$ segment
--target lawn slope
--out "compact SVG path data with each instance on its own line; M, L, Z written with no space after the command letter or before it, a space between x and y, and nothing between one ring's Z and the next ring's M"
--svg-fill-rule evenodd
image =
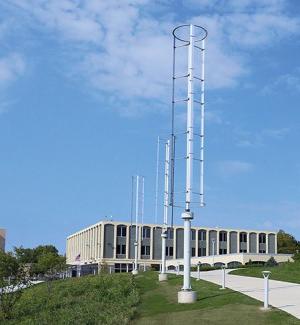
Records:
M158 283L157 278L157 274L149 272L139 274L136 279L138 288L141 294L141 302L138 306L133 325L149 325L170 324L174 325L179 324L189 325L202 324L242 324L271 324L300 324L300 321L286 313L277 309L272 309L266 312L261 310L262 303L243 294L228 289L220 290L218 286L209 282L192 280L193 289L198 292L198 300L195 304L185 305L179 305L177 302L177 293L180 289L182 284L182 278L175 275L169 275L169 281L165 283Z
M234 270L229 273L233 275L238 275L263 278L262 277L262 271L271 271L271 275L269 279L295 283L300 283L300 262L291 262L287 263L283 263L273 267L250 267L238 269Z

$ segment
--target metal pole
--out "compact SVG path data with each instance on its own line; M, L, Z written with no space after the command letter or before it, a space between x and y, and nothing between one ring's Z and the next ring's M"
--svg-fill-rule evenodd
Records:
M191 251L191 244L190 240L191 230L191 220L193 219L193 215L190 211L190 206L192 193L193 156L193 108L194 100L193 77L193 63L194 41L194 26L190 24L190 42L188 48L188 90L187 113L187 147L186 170L186 202L185 211L182 216L184 220L184 273L183 290L191 290L190 279Z
M160 138L158 135L157 144L156 162L156 173L155 190L155 224L157 224L158 220L158 195L159 177L159 162L160 142Z
M166 250L167 228L168 222L169 200L169 177L170 155L170 140L168 140L165 145L165 165L164 186L164 214L163 227L161 236L162 240L162 266L161 273L159 276L159 280L161 281L165 281L167 280L166 267Z
M137 174L136 179L136 209L135 214L136 218L135 222L136 230L134 247L135 245L135 255L134 268L133 273L137 274L138 272L138 224L139 206L139 177Z
M204 96L205 90L205 40L202 40L201 61L201 94L200 103L201 107L200 128L200 206L204 207L204 124L205 102L205 94Z

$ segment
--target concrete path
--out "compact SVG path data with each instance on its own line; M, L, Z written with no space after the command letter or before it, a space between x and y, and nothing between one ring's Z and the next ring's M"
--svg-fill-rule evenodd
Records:
M269 296L269 304L286 312L300 319L300 284L285 282L281 281L269 280L269 285L270 289ZM227 273L232 270L226 270L226 287L242 293L263 302L264 296L264 282L263 278L259 278L231 275ZM221 286L222 278L222 270L201 272L200 278L206 281L212 282ZM197 272L192 272L190 276L197 278ZM181 275L184 272L180 272Z

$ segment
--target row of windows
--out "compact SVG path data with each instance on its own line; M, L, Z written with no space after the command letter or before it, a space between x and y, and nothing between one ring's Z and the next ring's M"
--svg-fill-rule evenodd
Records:
M121 226L117 226L117 236L120 237L126 237L126 233L127 231L126 226L119 225ZM148 227L143 227L142 230L142 237L143 239L147 239L151 238L151 229ZM198 240L202 241L206 241L206 231L200 230L198 234ZM223 231L222 230L219 234L219 241L223 241L226 242L227 240L227 232ZM243 232L239 234L240 239L239 237L241 243L247 243L247 233ZM173 239L174 237L174 231L172 228L168 228L167 233L167 238L169 239ZM266 234L260 232L259 237L259 243L266 243ZM193 228L191 231L191 240L196 240L196 232Z
M124 244L118 244L116 254L119 255L125 255L126 253L126 245ZM141 255L144 256L150 256L150 246L148 245L142 245L141 248ZM173 256L173 252L174 250L172 246L167 246L166 249L166 256ZM198 255L199 257L204 256L206 256L206 248L201 247L198 251ZM220 255L227 254L227 249L219 249L219 253ZM192 257L196 256L196 251L195 246L191 248ZM240 253L247 253L247 249L240 249ZM266 253L266 249L259 249L259 253Z

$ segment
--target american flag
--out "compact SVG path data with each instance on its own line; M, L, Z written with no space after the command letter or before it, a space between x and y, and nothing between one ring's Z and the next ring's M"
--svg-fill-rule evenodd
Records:
M80 261L81 254L78 254L75 259L75 261Z

